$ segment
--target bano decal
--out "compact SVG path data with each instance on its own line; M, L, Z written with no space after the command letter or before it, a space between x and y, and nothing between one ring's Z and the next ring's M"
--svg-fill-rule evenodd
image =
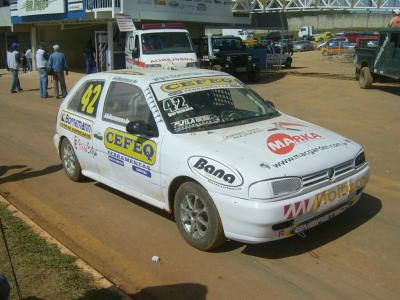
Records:
M155 142L151 140L146 139L136 136L111 128L107 128L104 134L104 144L107 149L111 150L145 163L149 165L154 165L156 161L156 151L157 147Z
M87 139L91 139L92 129L92 122L89 121L85 119L67 112L63 111L61 115L60 125L61 127L78 135Z
M241 175L238 171L233 168L219 162L213 159L206 157L197 156L193 156L188 159L188 164L192 172L207 179L211 183L216 185L220 187L229 188L236 188L240 187L243 183L243 179Z
M304 143L316 140L322 138L319 134L311 132L312 133L308 133L297 135L290 135L283 133L277 133L272 135L268 137L266 142L268 149L272 152L276 154L283 155L291 152L297 144Z
M365 175L354 181L350 180L349 182L341 184L330 190L317 194L311 199L307 199L293 203L283 206L283 210L284 218L288 220L298 217L309 212L313 212L318 210L319 208L328 204L347 197L356 191L363 188L366 184L368 180L368 175Z

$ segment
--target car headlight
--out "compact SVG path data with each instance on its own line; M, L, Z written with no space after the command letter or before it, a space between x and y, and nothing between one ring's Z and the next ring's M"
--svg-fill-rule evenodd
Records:
M302 182L300 178L296 177L286 177L282 178L264 181L259 182L252 184L249 188L249 198L254 199L271 200L274 198L280 197L294 193L298 191L302 188Z
M354 161L354 167L357 168L363 165L366 161L366 160L365 156L364 151L361 151L356 157Z
M228 55L226 59L229 63L231 61L231 57L229 56Z
M248 61L251 61L253 58L250 54L248 57Z

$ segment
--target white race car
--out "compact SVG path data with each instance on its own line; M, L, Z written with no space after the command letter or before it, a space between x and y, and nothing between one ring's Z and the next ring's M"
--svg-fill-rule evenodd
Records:
M149 68L138 71L120 71L92 74L84 77L76 84L59 108L54 143L61 158L66 173L71 180L78 180L84 175L174 214L179 231L188 243L201 250L209 250L219 246L229 239L250 243L258 243L280 239L296 234L301 235L306 231L336 216L353 205L360 197L369 177L369 169L362 147L349 139L315 125L284 114L275 109L272 103L263 99L237 79L222 72L192 69L178 70L164 70L156 68Z

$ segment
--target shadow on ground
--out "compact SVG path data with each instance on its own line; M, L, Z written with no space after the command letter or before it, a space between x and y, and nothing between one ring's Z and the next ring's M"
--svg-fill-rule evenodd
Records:
M400 96L400 85L394 86L396 85L375 85L371 88L374 89L378 90L395 95Z
M9 182L13 182L22 180L30 178L37 177L53 173L58 171L62 169L62 165L58 163L58 165L49 166L44 168L40 170L35 171L31 168L27 167L24 165L2 166L0 166L0 176L4 175L5 174L10 170L15 169L24 169L20 171L7 176L1 177L0 178L0 184L3 184Z
M363 194L359 201L350 209L334 219L311 230L307 234L306 238L301 238L297 236L282 240L256 245L248 245L243 249L242 253L253 256L270 259L279 259L287 257L299 255L316 249L347 234L368 221L376 215L382 209L382 202L373 196L368 194Z
M177 284L160 286L156 286L144 288L134 294L130 294L129 297L134 300L171 300L169 299L178 300L205 300L208 290L206 286L200 284L190 283L183 283L181 284ZM113 287L107 288L91 290L87 292L83 296L76 299L77 300L120 300L127 299L116 288ZM34 296L21 299L23 300L43 300Z

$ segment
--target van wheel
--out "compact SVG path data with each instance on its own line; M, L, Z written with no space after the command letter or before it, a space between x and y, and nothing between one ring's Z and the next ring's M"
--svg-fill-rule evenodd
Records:
M373 82L373 78L371 73L369 67L363 67L360 71L359 80L359 84L360 88L365 89L367 89L371 87Z
M252 72L248 73L248 77L249 81L258 83L259 81L260 83L261 77L261 73L260 69L258 69Z
M216 64L212 66L212 70L221 71L222 71L222 66L217 64Z
M212 199L205 189L197 183L189 182L184 182L179 188L175 196L174 207L174 215L177 226L184 239L192 246L200 250L205 251L214 249L222 245L225 241L222 224L216 207Z
M291 68L292 60L293 59L289 57L285 62L285 68Z
M64 170L69 178L74 181L79 181L84 178L81 172L81 167L73 148L69 141L65 138L64 138L61 143L60 148L60 154L63 165Z

